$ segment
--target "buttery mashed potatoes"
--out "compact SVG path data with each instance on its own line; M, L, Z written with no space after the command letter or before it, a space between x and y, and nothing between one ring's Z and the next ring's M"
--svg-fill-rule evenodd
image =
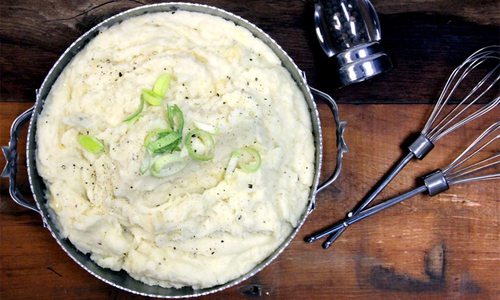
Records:
M308 197L313 179L314 146L311 122L306 103L299 88L271 49L245 29L221 18L203 14L179 11L175 13L155 13L132 18L101 32L68 64L51 89L37 124L37 168L47 185L47 199L62 233L80 250L102 267L129 272L132 277L151 285L203 288L225 283L249 271L273 252L286 238L297 225L308 204ZM189 160L185 168L176 174L161 178L139 172L145 154L144 139L148 132L166 127L165 106L177 104L184 114L186 132L194 127L194 121L216 126L214 159L207 161ZM138 108L142 88L151 88L157 78L166 72L174 78L161 106L147 106L134 124L122 121ZM246 173L238 168L228 176L224 174L232 151L249 145L258 150L262 158L262 165L256 172ZM77 135L88 134L103 142L106 150L100 154L89 153L78 144Z

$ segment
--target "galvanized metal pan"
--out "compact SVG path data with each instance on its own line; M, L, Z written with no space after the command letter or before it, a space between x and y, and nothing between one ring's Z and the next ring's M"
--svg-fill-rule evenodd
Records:
M331 97L324 93L308 86L304 75L280 46L264 32L251 23L238 16L217 8L204 5L184 3L164 3L138 7L118 14L109 18L95 26L75 41L61 56L49 72L36 94L36 101L34 106L19 116L13 123L10 132L11 136L9 145L1 147L7 162L1 176L9 178L9 192L13 200L20 205L39 213L43 219L44 225L67 254L80 266L99 279L113 286L133 293L152 297L177 298L199 296L217 292L237 284L251 277L273 261L288 245L295 236L309 214L313 211L315 204L315 197L317 193L335 181L341 171L343 154L348 151L343 136L345 125L340 119L337 105ZM178 289L147 285L130 277L125 271L118 272L100 267L90 259L89 255L83 254L74 247L69 240L63 238L57 227L50 208L46 204L44 182L37 172L35 159L36 147L36 121L43 108L44 102L52 86L64 68L83 47L103 29L130 18L149 13L178 11L177 10L203 13L221 17L245 28L268 45L281 60L283 65L289 72L303 93L308 105L313 126L315 153L315 171L313 184L310 191L308 207L304 212L297 227L275 251L249 272L225 284L209 288L196 290L188 287ZM325 183L319 184L323 152L321 127L317 108L312 94L326 102L332 111L336 124L337 146L336 168ZM30 119L27 141L27 165L30 185L35 202L31 202L21 195L17 187L16 178L18 157L17 146L20 127Z

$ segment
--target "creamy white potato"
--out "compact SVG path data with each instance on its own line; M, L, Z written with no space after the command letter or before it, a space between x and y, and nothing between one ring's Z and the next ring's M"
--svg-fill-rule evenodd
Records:
M297 225L308 204L308 197L313 178L314 145L310 117L303 94L271 49L245 29L221 18L203 14L179 11L174 14L158 13L132 18L101 32L68 64L51 89L37 122L37 168L47 185L47 198L62 232L80 251L91 254L91 258L102 267L126 271L133 277L152 286L204 288L225 283L249 271L273 252ZM220 129L215 138L215 157L208 161L188 160L187 167L175 174L161 178L138 172L145 154L144 139L148 132L167 127L164 108L168 105L179 105L185 116L185 133L194 127L193 122L202 122ZM157 78L166 72L174 78L161 106L145 106L140 118L133 124L122 121L139 107L142 88L151 88ZM225 170L233 150L245 146L254 146L262 156L262 166L255 173L245 173L239 168L226 177ZM79 134L88 134L102 141L106 148L102 154L94 154L82 148L76 140Z

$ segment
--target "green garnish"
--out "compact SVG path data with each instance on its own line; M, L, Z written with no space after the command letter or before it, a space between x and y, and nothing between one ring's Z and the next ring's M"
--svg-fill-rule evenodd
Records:
M98 154L104 151L104 145L101 141L96 138L89 135L78 135L77 138L79 144L86 150L92 153L97 154Z
M261 157L258 151L254 148L250 146L247 146L232 152L230 162L233 158L237 158L237 165L243 172L249 173L256 172L260 168L261 164Z
M149 104L153 106L157 106L161 105L162 101L166 94L170 86L171 81L172 77L170 74L161 74L155 82L152 90L147 89L143 89L141 94L141 98Z
M173 132L169 129L161 129L159 130L154 130L149 132L146 136L144 140L144 144L146 145L166 135L171 132Z
M152 165L150 169L152 175L156 177L164 177L172 175L180 171L185 167L187 163L184 158L180 156L180 153L176 152L178 153L165 154L157 158Z
M184 143L188 152L189 156L194 159L200 161L207 161L213 159L215 151L215 143L213 138L211 134L205 131L198 129L196 129L189 132L186 137ZM201 145L203 147L197 147Z
M234 150L231 154L230 159L227 165L226 169L225 176L228 176L232 174L236 168L238 164L239 156L240 156L239 152L235 151Z
M180 133L174 131L166 130L157 130L159 131L154 131L148 134L145 139L145 147L152 153L158 154L168 152L173 152L174 150L178 150L178 147L181 142L182 137Z
M150 166L151 162L151 156L149 152L150 151L145 151L145 152L144 156L143 161L140 168L140 174L143 175L146 173Z
M144 100L141 96L140 103L140 104L136 111L123 120L123 122L130 122L130 123L134 122L138 119L140 114L142 111L144 107Z
M170 86L171 81L173 77L169 74L163 74L158 77L158 78L155 83L152 91L158 96L162 98L165 97L166 94Z
M204 123L196 121L193 121L194 124L197 128L210 133L213 134L218 134L220 130L216 126L209 124Z
M152 91L147 89L143 89L141 94L141 98L149 104L153 106L157 106L161 105L162 101L162 97L161 97Z
M184 118L183 113L180 108L176 105L172 105L174 106L167 106L167 120L171 129L177 132L182 135L183 128L184 126Z

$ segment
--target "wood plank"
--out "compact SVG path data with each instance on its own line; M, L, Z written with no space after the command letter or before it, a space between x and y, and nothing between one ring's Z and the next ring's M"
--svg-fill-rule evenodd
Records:
M317 244L307 244L302 241L305 236L342 218L401 154L402 141L422 126L431 108L427 105L344 105L340 106L342 119L348 122L346 135L351 151L345 158L345 167L338 181L318 195L317 209L309 218L297 237L278 259L257 275L237 286L201 299L232 299L259 295L275 299L330 299L334 298L407 299L423 298L428 299L458 298L471 299L495 299L500 295L498 281L500 269L499 192L495 184L485 182L454 187L448 191L432 198L421 195L352 226L330 250L326 251ZM65 255L42 224L38 215L16 205L8 197L6 179L0 179L0 299L7 299L48 299L101 299L105 298L136 299L142 298L111 287L88 274ZM384 192L382 198L394 195L414 186L416 178L448 162L460 149L499 115L494 113L442 140L435 149L425 160L412 162ZM325 146L325 174L334 167L335 128L326 105L320 104ZM0 104L0 145L6 145L8 138L8 128L15 117L29 107L29 103L12 102ZM24 175L19 174L24 187L28 184Z
M315 38L312 21L313 1L255 1L207 0L198 2L216 6L242 16L257 25L272 36L307 74L311 84L327 91L344 103L428 103L436 98L450 72L470 54L481 47L499 42L499 33L498 1L469 1L459 4L451 0L408 0L404 1L384 0L374 1L381 14L381 22L383 29L383 44L397 66L394 70L368 82L338 90L335 63L324 56ZM153 1L81 1L71 2L58 0L42 1L22 0L0 2L0 71L2 78L0 97L3 101L33 101L34 93L55 61L75 39L100 21L117 13Z
M444 15L453 15L481 24L500 24L500 16L497 12L500 7L500 3L494 0L482 1L472 0L474 1L462 1L458 6L456 1L452 0L407 0L403 1L393 0L374 0L371 2L375 5L378 12L384 14L392 14L414 12L434 13Z

